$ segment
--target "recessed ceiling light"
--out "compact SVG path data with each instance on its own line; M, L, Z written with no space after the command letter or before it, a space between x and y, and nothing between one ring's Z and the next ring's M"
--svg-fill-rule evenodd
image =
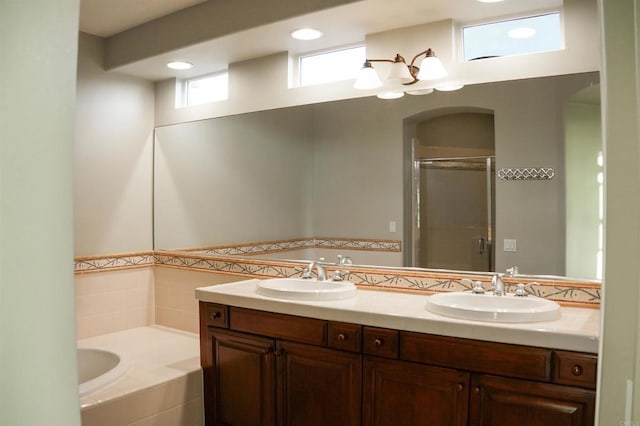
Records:
M521 28L516 28L509 31L508 32L508 36L512 38L522 39L523 38L528 38L533 36L536 34L536 30L532 28L524 27L519 27Z
M191 63L182 61L174 61L167 63L166 67L176 70L184 70L192 68L194 66Z
M318 30L310 28L302 28L293 31L290 33L292 38L299 40L313 40L321 37L324 34Z

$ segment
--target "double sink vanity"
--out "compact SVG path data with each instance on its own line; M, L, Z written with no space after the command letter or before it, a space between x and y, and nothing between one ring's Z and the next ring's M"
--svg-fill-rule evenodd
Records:
M477 286L474 291L426 294L362 289L347 281L287 278L251 280L196 289L200 305L201 361L204 373L205 417L206 425L450 425L471 426L506 425L585 426L594 424L599 310L565 306L546 299L510 293L498 296Z

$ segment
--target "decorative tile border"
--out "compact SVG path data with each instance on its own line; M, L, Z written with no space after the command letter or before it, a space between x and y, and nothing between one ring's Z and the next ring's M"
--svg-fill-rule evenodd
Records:
M314 247L314 238L302 238L300 239L282 240L261 242L249 243L235 245L207 247L201 248L189 249L183 250L191 253L195 253L218 256L235 256L263 254L276 252L310 248Z
M231 245L182 249L179 251L217 256L244 256L310 248L348 249L355 250L376 251L401 252L401 240L395 240L366 239L350 238L338 238L310 237L304 238L247 243Z
M154 265L155 261L153 252L143 252L139 253L125 253L123 254L76 258L74 268L76 274L91 272L99 272L109 270L113 270L134 268L149 267Z
M491 275L483 275L444 273L425 271L411 271L399 269L367 268L353 266L348 268L350 272L349 280L360 286L374 289L425 292L427 294L441 292L471 290L472 281L481 281L488 291L490 285ZM302 269L307 265L303 262L284 262L261 260L221 258L210 256L205 257L196 255L174 252L156 252L155 258L156 266L181 268L193 270L217 272L258 278L289 277L300 276ZM516 283L524 283L531 294L556 301L564 304L598 308L600 303L601 293L600 284L596 282L542 279L516 278L504 277L509 291L514 291ZM338 266L329 264L326 268L329 274Z
M315 237L315 247L318 248L345 249L374 251L401 252L401 240L387 240L365 239L352 239L330 238L325 238Z
M75 271L78 274L144 267L166 267L237 275L247 277L267 278L300 276L301 272L306 266L305 262L289 262L207 255L193 252L158 251L117 255L76 258ZM471 289L473 281L481 281L484 288L488 290L490 286L491 275L452 273L349 266L349 280L360 286L372 289L419 292L429 294L438 292L463 291ZM599 308L601 296L601 287L599 282L504 277L505 283L511 293L517 283L524 283L529 294L549 299L568 305ZM337 264L327 264L326 268L329 274L336 270Z

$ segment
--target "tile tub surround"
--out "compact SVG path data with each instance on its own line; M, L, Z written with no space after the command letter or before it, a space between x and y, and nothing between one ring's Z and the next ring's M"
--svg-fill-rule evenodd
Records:
M256 293L256 279L244 281L201 288L196 291L196 297L201 301L284 314L293 315L400 330L487 341L593 353L598 353L600 318L600 310L571 307L561 307L561 319L546 322L511 324L470 321L443 317L427 311L425 296L421 294L410 294L399 292L384 292L360 289L354 298L335 301L315 302L286 300L266 297Z
M132 365L128 373L118 381L100 390L81 399L82 426L166 425L179 426L201 426L203 422L202 379L199 356L199 338L197 334L187 333L156 326L136 328L77 341L80 347L91 347L107 349L117 352L128 358Z
M198 302L194 295L196 288L206 286L237 281L245 279L236 275L221 274L208 271L194 271L181 269L156 267L154 273L155 320L157 324L194 333L199 333Z
M153 324L155 319L153 267L138 268L107 270L98 273L83 273L75 275L77 339L80 339Z

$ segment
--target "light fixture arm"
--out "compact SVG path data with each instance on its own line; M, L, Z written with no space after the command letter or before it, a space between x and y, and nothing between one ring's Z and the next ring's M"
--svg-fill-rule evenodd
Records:
M417 54L412 58L411 63L407 66L410 74L413 79L413 81L407 83L403 83L403 85L411 85L416 83L419 81L417 77L420 70L418 66L414 65L417 59L423 55L426 57L436 57L435 52L430 48ZM388 59L365 59L365 66L371 66L371 62L381 62L396 63L400 62L406 64L404 57L397 53L394 60Z

